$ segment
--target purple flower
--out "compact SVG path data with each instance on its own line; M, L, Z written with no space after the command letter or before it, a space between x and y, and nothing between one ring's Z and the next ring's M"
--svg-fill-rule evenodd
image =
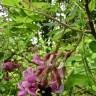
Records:
M22 84L23 89L24 88L28 88L31 87L31 83L27 81L23 81Z
M36 92L37 88L33 87L31 87L27 89L27 92L33 96L36 96Z
M6 61L5 63L4 61L3 68L5 72L12 72L14 70L13 63L10 61Z
M21 82L20 84L19 82L18 87L20 90L18 93L18 96L26 96L27 92L27 90L26 92L23 86Z
M52 92L57 93L62 93L64 90L64 85L62 85L58 86L58 82L57 81L53 81L52 83L52 80L50 86L52 90Z
M55 92L59 87L59 85L57 81L56 75L53 71L51 74L51 79L50 86L52 90L52 92Z
M28 69L23 72L23 76L24 80L20 83L18 85L19 90L20 89L19 93L18 93L18 96L20 96L20 95L19 94L23 94L23 95L21 95L22 96L24 95L24 96L27 94L29 94L33 96L36 96L37 85L36 80L37 78L35 74L33 69L31 68L33 67L29 67Z
M38 54L35 54L32 61L34 62L32 63L34 63L40 66L40 65L44 65L45 63L46 62L42 59L40 57Z
M63 92L64 88L64 86L62 84L60 75L56 67L55 67L51 74L52 78L50 84L51 89L52 87L52 92L56 93L60 93Z
M59 73L61 78L63 79L65 74L66 68L64 66L58 69L58 73Z
M20 67L21 65L20 64L16 64L13 62L9 60L9 61L4 62L3 66L3 70L6 72L11 72L15 70L15 69Z
M31 94L32 96L36 96L36 90L37 90L35 82L34 84L30 83L28 81L24 81L18 84L18 87L20 89L19 94L24 94L24 96L25 96L26 94ZM20 96L20 95L17 95ZM22 95L21 96L22 96Z
M31 82L35 82L37 77L36 76L32 68L33 67L29 67L27 70L23 71L23 76L24 80Z
M39 76L41 73L42 75L42 73L46 67L46 66L41 65L43 66L38 66L36 70L36 76Z
M27 68L24 72L23 70L23 80L22 82L18 84L18 88L21 90L18 92L18 96L26 96L28 94L31 96L36 96L36 90L38 89L42 90L42 87L45 91L47 87L50 87L52 91L49 92L60 93L64 91L64 87L62 83L61 79L63 79L64 75L64 69L63 67L59 69L57 69L55 65L54 65L52 61L56 56L57 55L51 54L53 55L49 54L48 54L43 58L45 59L41 59L38 54L35 54L32 61L34 61L32 62L38 65L35 71L32 67ZM51 76L51 81L47 81L49 80L48 76ZM48 61L46 65L46 63L47 59Z
M27 91L21 90L18 92L18 96L26 96L27 93L25 92Z
M51 81L50 85L52 89L52 92L54 92L58 89L58 85L57 81Z
M26 94L31 94L32 96L36 96L36 89L37 91L36 83L33 83L33 84L27 81L24 81L20 83L19 82L18 87L20 90L18 93L18 96L26 96Z

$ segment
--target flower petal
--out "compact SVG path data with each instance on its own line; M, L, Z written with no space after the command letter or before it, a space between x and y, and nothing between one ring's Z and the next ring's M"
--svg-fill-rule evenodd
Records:
M24 88L28 87L26 88L31 87L31 83L27 81L23 81L22 84L22 85Z
M23 71L23 74L24 80L31 82L35 82L37 77L36 76L32 68L33 67L29 67L27 70Z
M58 69L58 73L59 73L61 78L64 78L65 73L66 69L64 66Z
M18 83L18 87L21 91L22 90L24 89L22 85L22 82Z
M23 90L21 90L18 92L18 96L26 96L27 92Z
M33 96L36 96L36 88L32 88L32 87L28 89L27 88L27 92Z
M52 90L52 92L55 92L57 90L58 86L57 81L52 81L54 82L51 82L50 86Z
M40 65L44 65L45 63L46 62L42 59L40 57L38 54L35 54L32 61L36 64L40 66Z
M54 92L57 93L62 93L64 90L64 85L63 85L59 86L59 88Z

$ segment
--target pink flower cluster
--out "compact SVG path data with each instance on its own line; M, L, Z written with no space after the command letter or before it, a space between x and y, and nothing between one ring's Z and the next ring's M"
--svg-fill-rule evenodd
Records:
M34 61L32 62L38 65L37 68L38 69L32 69L34 68L30 67L24 71L23 72L23 81L18 84L19 92L18 91L18 96L27 96L27 94L30 94L30 96L36 96L36 92L38 89L41 90L43 89L41 88L45 89L50 87L51 88L51 92L58 93L63 92L64 86L63 88L64 84L63 86L61 79L63 78L64 73L63 66L61 69L57 69L56 67L52 65L50 66L46 65L46 62L50 59L51 55L54 55L52 54L48 54L43 58L45 59L41 59L38 54L34 54L36 55L34 56L32 61ZM49 78L49 73L51 76L50 80Z
M37 84L36 82L37 78L32 68L33 67L29 67L28 69L23 72L23 75L24 81L22 81L22 82L18 84L18 88L21 90L18 92L18 96L26 96L27 94L27 93L33 96L36 96Z
M3 66L3 70L6 74L5 73L4 79L8 81L8 80L12 79L10 78L8 73L10 72L14 72L13 71L21 66L21 64L18 64L10 60L8 60L4 62Z
M3 65L3 70L6 72L11 72L15 70L15 69L20 67L22 65L18 64L17 64L9 60L10 61L5 61Z

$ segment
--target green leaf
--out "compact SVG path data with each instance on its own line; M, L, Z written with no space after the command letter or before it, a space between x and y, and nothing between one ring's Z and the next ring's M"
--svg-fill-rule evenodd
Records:
M92 41L89 43L89 47L93 53L96 53L96 41Z
M92 84L92 83L88 78L86 75L78 73L74 73L74 71L72 71L70 75L68 77L66 81L64 87L65 85L65 90L70 90L71 88L76 86L76 85L80 86L84 86L88 87L86 85Z
M4 52L0 52L0 61L4 56Z
M56 30L54 35L52 39L52 40L57 41L62 37L62 33L64 32L64 29L58 29L58 31ZM56 33L56 31L57 31L57 32Z
M78 7L77 8L74 4L74 7L73 7L71 12L70 13L67 17L67 21L73 20L76 16L77 15Z
M92 12L95 8L96 0L91 0L89 4L89 10Z
M49 4L44 2L32 2L32 6L35 6L36 8L40 8L49 6Z
M0 79L2 79L3 78L3 73L0 67ZM1 66L0 66L1 67Z
M11 6L16 5L22 0L3 0L3 4Z

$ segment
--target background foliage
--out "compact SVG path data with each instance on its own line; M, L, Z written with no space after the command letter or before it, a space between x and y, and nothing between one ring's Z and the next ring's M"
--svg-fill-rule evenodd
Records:
M35 65L31 62L32 58L35 53L39 53L42 57L47 53L52 52L58 50L64 54L65 55L62 55L59 61L60 66L64 65L66 68L66 72L64 80L64 91L60 96L96 96L96 42L96 34L94 30L95 29L96 31L96 1L94 0L53 0L21 0L2 0L0 5L2 8L0 11L6 13L6 15L1 16L0 19L0 96L17 96L17 90L18 92L17 84L21 79L21 73L22 69L18 70L18 69L14 72L11 73L12 79L8 81L4 80L4 77L3 79L5 73L3 72L2 68L4 61L9 60L16 61L21 64L22 64L24 68L27 68L30 64L34 67ZM71 55L68 57L66 54L70 53L71 50ZM85 10L87 5L88 5L89 10ZM93 23L93 28L92 26Z

